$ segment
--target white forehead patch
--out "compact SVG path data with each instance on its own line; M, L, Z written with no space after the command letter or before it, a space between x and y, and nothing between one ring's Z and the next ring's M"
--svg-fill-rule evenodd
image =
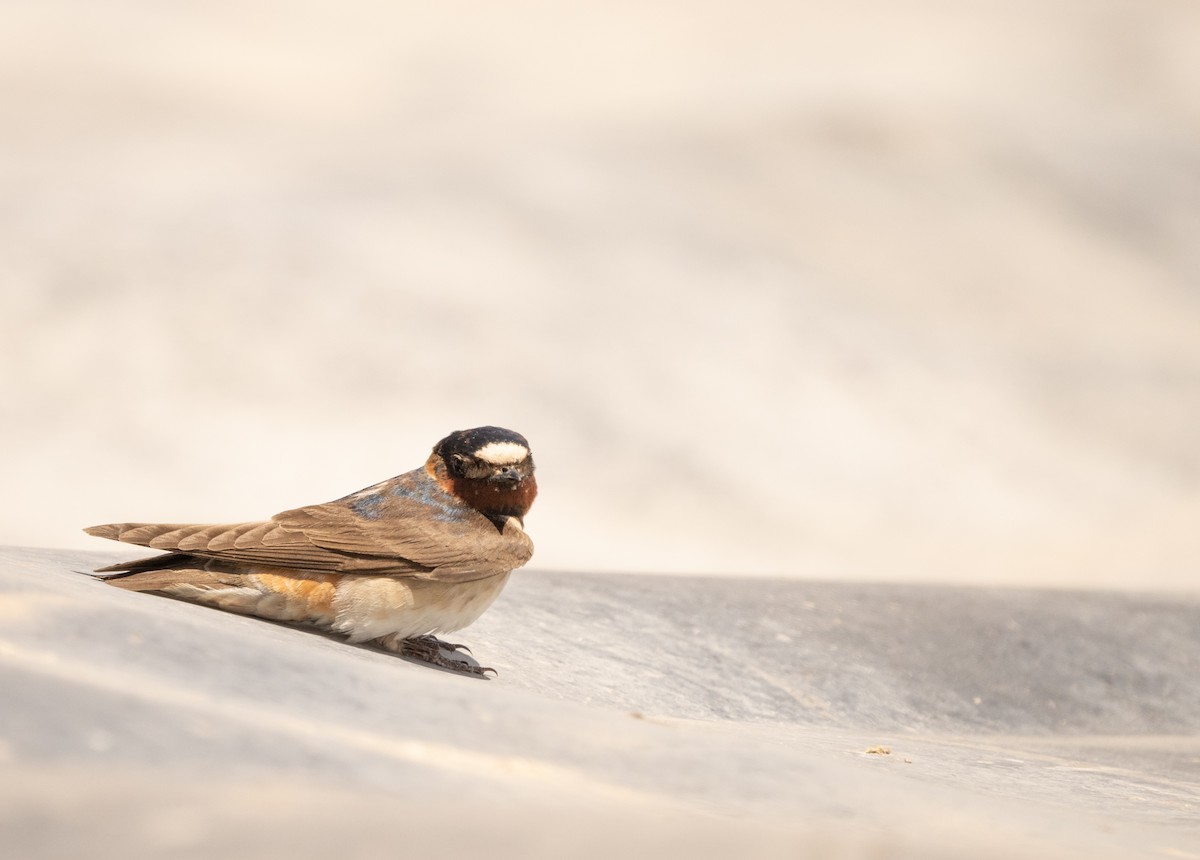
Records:
M529 456L529 451L525 446L511 442L490 442L475 452L475 457L489 464L498 466L519 464Z

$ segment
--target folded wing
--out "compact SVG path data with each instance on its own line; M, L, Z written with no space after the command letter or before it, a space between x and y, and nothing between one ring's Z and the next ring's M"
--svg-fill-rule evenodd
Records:
M84 530L92 535L167 551L171 554L102 568L104 572L148 570L182 563L190 556L236 563L326 572L372 573L445 581L470 581L504 573L523 565L532 556L532 543L515 517L498 524L469 508L437 508L432 515L428 504L408 493L392 494L382 484L369 507L362 505L362 493L333 502L282 512L268 521L217 525L126 523L96 526Z

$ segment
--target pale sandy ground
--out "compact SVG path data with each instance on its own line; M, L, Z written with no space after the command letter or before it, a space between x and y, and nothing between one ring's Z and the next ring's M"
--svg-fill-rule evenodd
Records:
M637 3L149 2L44 0L0 6L0 543L99 548L78 527L118 519L233 521L335 497L415 466L447 430L486 422L514 426L534 441L544 494L530 521L542 569L777 574L811 578L1194 588L1200 528L1200 5L1166 0L1061 2Z

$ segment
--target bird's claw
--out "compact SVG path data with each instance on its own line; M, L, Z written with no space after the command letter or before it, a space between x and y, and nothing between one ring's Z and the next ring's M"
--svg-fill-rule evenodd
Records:
M396 650L402 655L442 668L461 673L484 677L488 672L499 675L493 667L484 667L474 663L451 658L444 655L443 651L457 652L464 651L470 654L470 649L463 644L443 642L431 634L402 640L396 642Z

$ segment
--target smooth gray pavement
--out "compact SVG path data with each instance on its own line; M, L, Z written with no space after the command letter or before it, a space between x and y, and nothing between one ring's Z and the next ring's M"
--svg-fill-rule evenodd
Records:
M488 681L459 676L310 632L111 588L79 574L115 557L110 554L0 548L0 857L466 857L1171 857L1200 857L1200 600L1198 596L822 583L778 580L519 573L484 619L455 637L500 674Z

